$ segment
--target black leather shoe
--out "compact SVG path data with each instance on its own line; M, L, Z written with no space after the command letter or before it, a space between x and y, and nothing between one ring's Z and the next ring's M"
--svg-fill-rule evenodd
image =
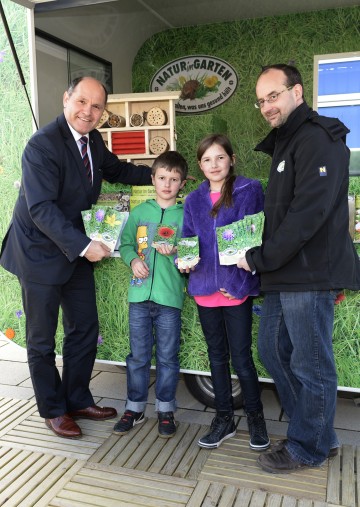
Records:
M117 412L114 408L108 407L102 407L94 405L83 409L76 410L69 413L70 416L74 418L82 418L94 420L105 420L114 418L117 416Z
M58 436L64 438L69 438L73 439L82 437L82 432L80 428L72 418L67 414L63 414L65 415L54 418L49 418L45 419L45 423L47 427L51 430Z
M300 462L292 458L285 447L280 450L271 452L267 452L259 456L257 462L263 470L271 473L284 474L299 471L300 469L315 468L308 465Z

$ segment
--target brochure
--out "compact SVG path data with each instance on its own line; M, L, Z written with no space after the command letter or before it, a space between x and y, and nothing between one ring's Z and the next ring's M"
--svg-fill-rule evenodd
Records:
M198 236L193 236L195 237L182 238L178 241L177 248L178 264L178 268L183 269L194 267L198 263L200 259L199 254L199 245Z
M111 250L112 253L119 248L120 244L121 234L129 215L129 212L121 212L109 206L94 205L90 210L82 211L82 216L87 236L91 239L100 241L107 245Z
M232 265L236 264L249 248L261 245L264 222L264 212L260 212L256 214L244 216L244 219L237 221L225 226L216 228L219 257L219 261L221 265Z
M168 225L162 224L158 224L156 232L152 243L152 247L156 247L160 245L164 245L174 246L176 241L176 237L177 227L173 227Z

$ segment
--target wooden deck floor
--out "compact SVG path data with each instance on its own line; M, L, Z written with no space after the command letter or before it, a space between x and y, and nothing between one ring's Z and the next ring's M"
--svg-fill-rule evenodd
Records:
M156 419L148 419L144 424L137 426L127 435L120 437L111 433L114 421L100 422L79 420L84 436L80 441L57 438L44 424L33 401L0 398L0 507L23 507L90 507L94 506L115 507L216 507L359 507L360 485L358 476L360 468L360 447L342 446L339 456L321 467L285 475L274 475L263 472L256 464L257 454L248 448L248 435L241 431L213 451L202 449L197 446L197 439L208 429L205 425L180 423L175 437L167 440L158 437Z

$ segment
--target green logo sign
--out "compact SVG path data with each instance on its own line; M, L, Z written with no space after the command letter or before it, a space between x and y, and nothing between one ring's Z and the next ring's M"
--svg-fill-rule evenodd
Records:
M151 92L162 91L174 91L178 90L180 93L180 99L175 105L175 109L177 113L188 114L198 114L212 109L222 104L232 96L236 89L238 82L237 74L233 68L226 62L218 58L204 55L194 55L180 58L172 61L163 66L153 77L151 81L150 88Z

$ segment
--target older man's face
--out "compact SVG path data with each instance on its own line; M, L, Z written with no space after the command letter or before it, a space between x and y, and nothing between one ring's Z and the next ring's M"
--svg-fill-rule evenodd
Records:
M92 78L85 78L81 81L80 81L70 96L66 91L63 98L64 112L65 118L75 131L76 130L79 134L84 135L88 133L96 127L105 108L105 92L101 84L96 80Z

